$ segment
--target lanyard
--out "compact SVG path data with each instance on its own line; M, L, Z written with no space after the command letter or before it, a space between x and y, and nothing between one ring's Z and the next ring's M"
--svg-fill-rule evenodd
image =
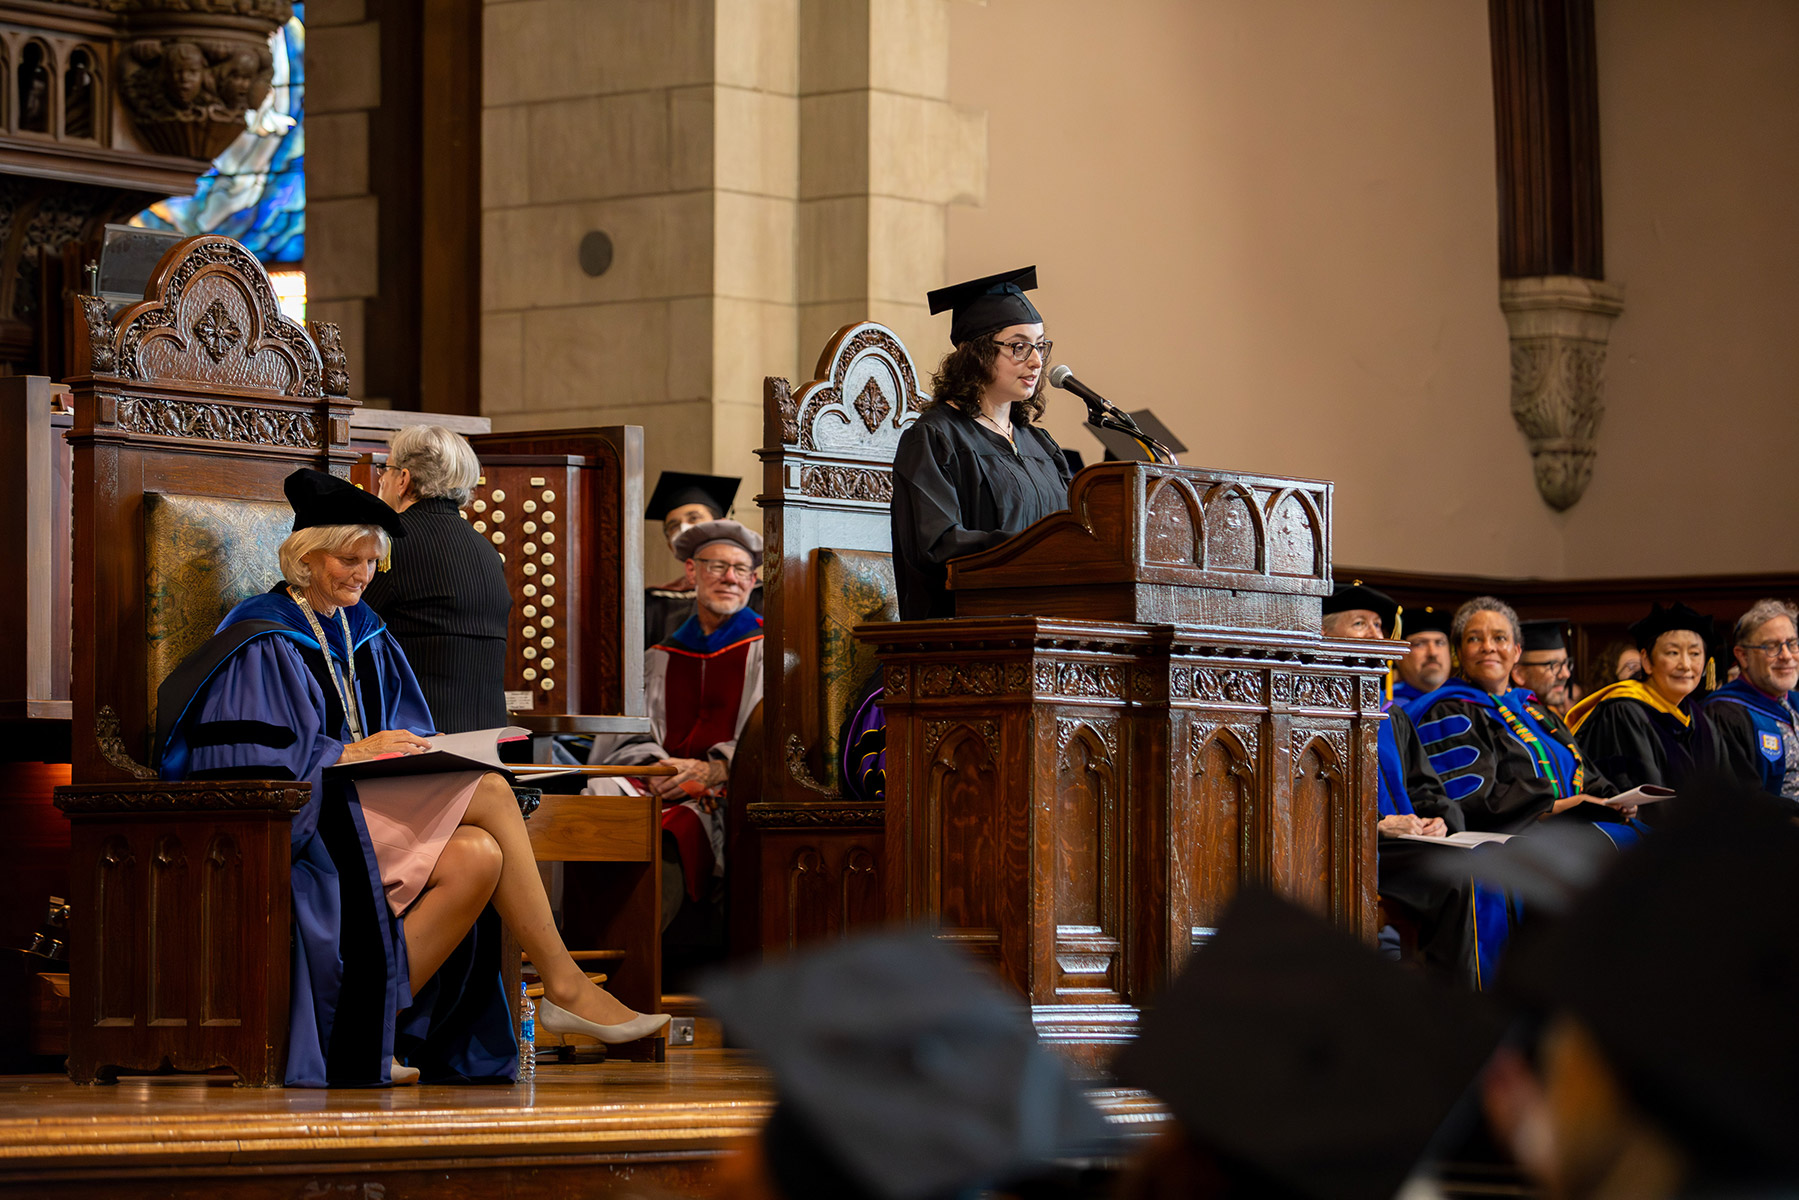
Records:
M363 740L361 722L355 700L355 669L351 630L342 606L337 609L344 630L347 660L348 684L340 677L322 627L314 611L301 594L290 587L287 592L306 617L319 643L333 685L343 703L353 742Z

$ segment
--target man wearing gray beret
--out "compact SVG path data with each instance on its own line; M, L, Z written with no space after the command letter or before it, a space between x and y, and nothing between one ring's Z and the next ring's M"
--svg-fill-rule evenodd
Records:
M652 727L649 735L595 737L590 764L676 766L678 775L640 780L638 786L663 800L664 928L684 903L709 901L721 894L724 869L724 792L738 737L763 693L763 618L747 607L763 557L762 537L734 520L712 520L688 527L674 541L675 554L685 560L688 584L696 591L695 614L645 654L646 704ZM617 789L612 780L596 780L588 789L600 795Z

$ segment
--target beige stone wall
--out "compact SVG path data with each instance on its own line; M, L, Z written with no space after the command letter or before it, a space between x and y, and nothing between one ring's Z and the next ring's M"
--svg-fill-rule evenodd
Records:
M756 526L763 376L805 381L830 331L872 314L906 331L924 321L923 291L943 278L946 205L979 197L983 122L945 102L950 0L488 0L485 32L482 408L498 429L626 423L645 426L647 482L668 468L743 475L737 516ZM616 258L607 274L589 278L577 262L580 239L592 229L611 235ZM657 581L676 570L653 528L648 574Z
M1607 273L1624 283L1627 305L1612 334L1607 414L1594 481L1567 528L1570 573L1626 576L1657 568L1708 573L1799 570L1799 540L1786 534L1799 466L1799 222L1794 219L1799 163L1799 7L1781 0L1716 0L1700 6L1673 0L1597 0Z
M1625 286L1626 309L1614 330L1608 409L1591 491L1569 514L1553 514L1536 495L1528 452L1508 413L1508 346L1498 302L1494 148L1485 0L1137 0L1100 7L1081 0L992 0L951 6L951 98L988 111L990 169L985 207L950 211L949 276L958 279L1036 261L1056 354L1126 407L1153 406L1193 448L1186 461L1335 479L1337 556L1344 563L1426 571L1553 576L1788 570L1799 566L1799 545L1743 513L1769 513L1769 487L1784 500L1799 438L1791 420L1799 229L1791 219L1799 133L1799 11L1779 0L1598 0L1608 275ZM1096 454L1073 398L1058 395L1049 426L1068 445ZM1646 496L1642 464L1672 460Z
M381 397L364 397L364 304L378 293L381 283L377 266L377 199L370 192L369 151L369 115L381 102L380 23L368 19L364 0L312 0L307 4L306 179L307 199L306 230L307 318L340 325L349 362L350 394L378 406L384 402Z
M1529 458L1509 416L1507 332L1497 304L1494 141L1484 0L1257 0L1143 0L1107 6L1104 20L1083 0L996 0L953 9L952 95L989 110L991 164L987 207L951 213L950 271L961 278L1037 261L1047 328L1059 358L1125 408L1153 407L1192 449L1183 461L1335 480L1335 556L1343 562L1401 568L1555 575L1563 566L1556 520L1536 497ZM1068 446L1099 456L1075 397L1056 392L1048 427ZM1019 29L1029 29L1027 54L1004 49ZM1447 496L1440 508L1417 504L1420 493Z

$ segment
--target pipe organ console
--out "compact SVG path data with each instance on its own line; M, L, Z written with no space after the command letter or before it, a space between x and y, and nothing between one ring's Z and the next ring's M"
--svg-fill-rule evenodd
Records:
M514 606L509 626L506 676L507 706L518 722L539 732L622 731L621 718L644 722L642 674L642 430L633 426L491 434L487 420L433 413L359 412L352 423L352 446L366 455L351 475L356 483L373 490L373 464L384 462L391 437L409 424L438 423L466 436L481 462L481 476L461 515L495 546L502 559ZM571 721L574 714L613 720Z

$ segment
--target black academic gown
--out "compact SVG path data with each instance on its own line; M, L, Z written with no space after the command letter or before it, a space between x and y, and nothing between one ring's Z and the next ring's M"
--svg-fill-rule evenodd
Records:
M1428 963L1470 984L1480 984L1472 900L1474 881L1464 875L1451 882L1439 877L1432 863L1447 863L1459 868L1471 864L1470 851L1459 847L1441 846L1384 836L1378 839L1378 891L1383 900L1398 907L1418 925L1418 949ZM1467 825L1459 804L1448 797L1438 776L1431 766L1411 720L1397 705L1387 712L1403 771L1406 796L1418 817L1443 819L1450 833L1462 832Z
M1404 706L1448 795L1459 802L1471 830L1516 834L1531 831L1558 799L1578 793L1604 798L1616 795L1619 789L1591 763L1585 761L1565 723L1524 688L1508 692L1503 699L1514 713L1521 714L1550 762L1542 764L1520 738L1510 732L1492 697L1454 678L1439 689ZM1598 804L1581 804L1563 814L1566 819L1619 823L1620 816Z
M1636 700L1622 697L1603 701L1582 723L1576 737L1584 757L1622 791L1645 785L1679 788L1694 771L1694 722L1682 724L1676 717L1656 710Z
M1035 425L1014 424L1014 444L948 404L935 404L922 414L901 437L894 460L891 526L900 619L912 620L954 616L954 603L947 589L947 563L952 559L993 547L1047 515L1067 507L1067 490L1071 475L1061 449L1048 433Z

